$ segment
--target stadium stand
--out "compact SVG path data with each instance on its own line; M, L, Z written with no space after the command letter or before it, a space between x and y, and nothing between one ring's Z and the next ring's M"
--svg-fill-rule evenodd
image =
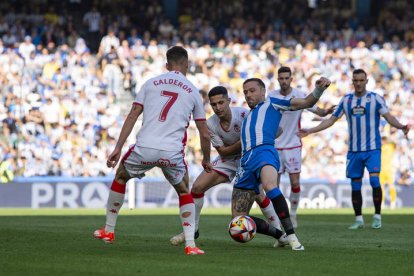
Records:
M15 176L104 176L114 174L105 165L105 160L115 142L125 115L140 85L150 77L164 72L164 53L170 45L183 44L188 49L191 61L189 79L200 88L207 112L211 114L205 91L216 85L224 85L232 92L233 105L244 105L240 84L248 77L261 77L270 91L279 85L274 77L280 65L290 66L294 71L294 85L306 91L312 91L314 79L323 74L334 82L329 92L321 100L323 105L336 105L341 97L351 89L351 73L354 68L364 68L369 74L369 89L381 93L386 99L392 113L407 123L414 124L414 37L413 4L409 1L376 1L369 17L358 15L348 1L321 1L318 7L309 5L310 1L241 1L178 1L179 16L172 16L164 6L166 1L38 1L9 1L0 3L0 118L2 122L0 136L1 181L8 182ZM344 171L347 141L343 140L346 123L305 139L303 178L345 179ZM397 158L392 164L405 180L398 183L410 184L413 180L408 172L413 170L414 139L412 131L409 140L403 138L400 133L391 133L397 143ZM194 126L190 126L187 153L191 175L196 176L201 169L199 150ZM303 127L312 125L321 119L308 112L303 115ZM131 136L129 142L133 143L135 138Z

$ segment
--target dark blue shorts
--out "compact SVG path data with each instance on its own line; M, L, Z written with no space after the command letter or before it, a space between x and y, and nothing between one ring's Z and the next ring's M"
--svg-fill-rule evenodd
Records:
M369 173L379 173L381 166L381 150L370 150L372 151L358 152L348 152L347 157L347 163L346 174L348 178L363 178L364 170L366 167Z
M260 178L260 173L262 168L267 165L272 165L278 172L280 165L279 157L276 149L271 145L261 145L261 146L254 148L243 155L242 160L241 158L240 166L237 172L236 177L234 188L235 187L240 189L253 190L258 194L260 193L259 188L261 183Z

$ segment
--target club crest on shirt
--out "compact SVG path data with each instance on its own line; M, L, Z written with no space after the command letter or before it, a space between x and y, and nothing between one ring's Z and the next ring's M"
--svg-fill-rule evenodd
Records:
M234 127L234 131L239 132L240 132L240 126L237 124L235 124Z
M356 106L354 107L353 107L351 111L353 116L358 116L356 117L362 116L366 114L366 110L365 107L361 106Z

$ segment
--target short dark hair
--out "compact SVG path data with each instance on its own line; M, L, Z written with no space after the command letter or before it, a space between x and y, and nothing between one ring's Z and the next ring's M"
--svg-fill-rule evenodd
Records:
M168 64L169 63L177 63L183 60L184 59L188 60L188 54L186 50L183 47L179 46L173 46L168 50L166 54Z
M290 68L291 67L284 66L280 67L278 70L278 74L285 73L289 73L291 76L292 72Z
M260 87L265 88L266 88L264 83L261 79L257 78L248 78L250 79L246 79L243 83L243 87L246 83L254 81L257 82Z
M213 87L210 91L209 90L208 97L210 97L218 95L224 95L222 96L228 98L228 92L226 88L222 86L217 86Z
M363 75L367 76L367 73L362 69L356 69L353 71L353 75L358 74L365 74Z

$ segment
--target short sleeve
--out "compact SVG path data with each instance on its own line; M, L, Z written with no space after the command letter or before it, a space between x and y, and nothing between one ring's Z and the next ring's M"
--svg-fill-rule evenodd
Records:
M382 97L378 95L376 95L376 100L379 106L379 112L382 116L383 115L389 112L389 110L383 97Z
M193 91L194 95L195 103L193 111L193 117L195 121L197 121L206 120L206 116L202 100L198 91L197 89L194 93Z
M271 103L273 107L274 108L278 110L290 110L291 104L290 100L286 100L273 97L269 97Z
M208 120L207 123L208 128L210 135L211 142L212 146L216 148L219 147L224 146L224 142L223 141L216 132L216 128L211 120Z
M133 104L137 104L143 106L144 106L145 97L146 93L146 86L147 82L145 82L141 87L141 88L137 94L135 99L133 103Z
M344 109L345 97L343 97L338 105L336 109L332 115L333 116L338 118L342 117L344 113Z

